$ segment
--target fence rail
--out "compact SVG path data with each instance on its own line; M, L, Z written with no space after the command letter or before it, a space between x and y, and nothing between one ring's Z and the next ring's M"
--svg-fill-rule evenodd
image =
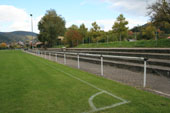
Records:
M100 72L101 76L104 76L104 64L103 66L104 61L103 58L112 58L127 59L143 61L143 66L144 70L143 75L143 87L146 87L146 80L147 74L146 76L147 70L147 60L149 59L142 57L136 57L122 56L106 55L100 54L96 54L82 53L66 52L56 52L48 51L32 50L28 50L28 52L34 53L39 56L44 57L46 59L52 60L51 57L54 56L55 58L56 63L58 60L58 56L61 55L63 56L63 61L66 66L67 62L67 55L74 55L77 60L77 68L80 69L80 57L81 59L85 59L86 58L80 56L86 56L97 57L100 59L96 59L92 58L89 60L100 61ZM48 55L48 59L47 57Z

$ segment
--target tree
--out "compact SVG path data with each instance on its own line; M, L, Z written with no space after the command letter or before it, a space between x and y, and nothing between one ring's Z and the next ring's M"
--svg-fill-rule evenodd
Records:
M100 31L100 26L97 26L99 25L95 22L93 22L92 25L91 31L98 32L96 31Z
M151 5L148 6L148 11L149 9L148 14L149 16L150 14L151 19L154 24L160 24L162 22L168 22L170 25L170 0L165 1L167 0L157 0L156 2Z
M71 27L66 31L65 36L66 43L70 46L68 47L72 47L76 46L81 42L82 38L81 34L79 33L78 29L74 29Z
M100 37L100 26L97 26L99 25L95 22L93 22L92 25L92 27L89 33L89 37L92 38L93 43L94 42L98 42Z
M72 26L67 29L78 30L79 29L78 26L73 24Z
M81 24L79 28L79 31L82 37L83 41L85 40L86 39L87 41L87 36L88 28L86 28L84 24ZM84 43L84 42L83 42L83 43Z
M128 20L127 22L126 20L123 15L124 14L120 14L117 18L117 19L112 28L113 32L117 34L117 38L121 38L119 39L120 41L123 40L126 36L127 38L128 27L125 26L128 24Z
M142 35L143 39L148 39L146 40L152 39L156 38L155 37L156 28L151 24L153 23L149 23L149 24L146 28L142 30Z
M128 32L128 39L136 39L136 33L133 33L130 29Z
M42 17L38 24L38 28L40 31L39 36L38 34L38 38L42 43L43 41L44 46L46 43L48 47L52 47L53 46L57 43L58 39L58 36L63 36L65 31L65 21L61 16L57 15L56 11L52 9L51 10L47 10L46 14L44 14L46 15Z
M170 30L170 0L157 0L156 2L151 5L148 6L148 14L151 18L152 23L155 25L157 29L159 29L165 33L169 34L170 32L169 28Z
M0 46L0 48L4 49L7 48L7 44L5 43L1 43Z

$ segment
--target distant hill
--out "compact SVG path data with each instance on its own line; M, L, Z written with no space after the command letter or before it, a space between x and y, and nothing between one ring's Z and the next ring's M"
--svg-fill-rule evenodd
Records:
M23 42L32 40L32 37L33 35L33 39L36 40L37 38L37 34L35 33L24 31L16 31L12 32L0 32L0 43L3 42L8 43L22 41Z
M135 26L135 27L131 29L131 31L136 32L140 32L140 31L148 26L148 24L146 24L139 26Z

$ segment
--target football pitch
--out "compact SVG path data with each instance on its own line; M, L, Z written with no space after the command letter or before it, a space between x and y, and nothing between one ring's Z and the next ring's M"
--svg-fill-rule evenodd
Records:
M40 57L36 56L17 50L5 50L0 52L0 113L170 113L170 99L153 94L152 93L137 89L130 86L124 85L114 81L106 79L102 77L92 74L73 68L44 59Z

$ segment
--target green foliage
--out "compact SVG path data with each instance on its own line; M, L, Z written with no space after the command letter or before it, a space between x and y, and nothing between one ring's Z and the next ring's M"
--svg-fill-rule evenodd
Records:
M121 41L125 39L127 37L128 27L125 26L128 24L128 20L127 22L125 18L123 15L124 14L120 14L117 18L117 20L114 24L112 28L113 31L116 35L117 39L119 39Z
M156 25L155 26L161 30L162 30L166 33L170 33L170 29L169 31L170 27L170 0L157 0L156 2L151 5L148 6L148 14L151 18L152 22Z
M79 32L81 35L83 40L87 39L85 40L87 40L88 36L87 38L88 34L87 36L88 28L86 28L84 24L81 24L79 28Z
M162 24L160 23L164 21L170 23L170 1L168 0L157 0L156 2L149 6L148 7L148 11L149 9L148 14L148 16L149 14L152 20L155 24Z
M116 35L113 31L109 30L111 31L108 31L106 39L107 37L108 39L109 42L118 41L118 39Z
M78 44L82 42L82 36L79 31L78 29L74 29L72 26L66 31L65 35L65 39L66 43L70 46L68 47L73 47L78 45Z
M45 44L46 42L47 44L48 45L46 46L51 47L56 44L58 40L58 36L63 36L65 31L65 21L61 16L57 15L56 11L52 9L51 10L47 10L47 11L44 17L42 17L42 18L38 24L38 29L40 30L40 34L38 35L38 39Z
M170 23L169 23L165 21L162 22L158 25L160 26L157 26L160 30L167 34L170 34Z
M131 48L142 47L144 48L147 47L145 48L149 47L153 48L158 47L158 48L160 47L165 48L169 48L170 46L170 39L161 39L157 41L155 40L141 40L133 42L123 41L122 42L118 41L106 43L102 43L94 44L95 43L87 44L82 44L76 47L77 48L118 48L122 47L129 48L127 47Z
M90 29L89 36L91 38L91 42L96 43L97 41L97 44L99 40L101 35L100 34L100 28L96 22L93 22L92 24L92 28Z
M156 28L151 24L149 24L146 28L142 30L142 39L147 39L148 40L156 38L155 37Z
M95 22L93 22L92 25L91 31L98 32L96 31L100 31L100 26L97 26L99 25Z
M128 32L128 38L127 36L128 40L131 39L135 39L136 41L137 37L137 33L136 32L132 32L131 30L129 31Z
M67 29L78 30L79 29L78 26L73 24L72 26Z

